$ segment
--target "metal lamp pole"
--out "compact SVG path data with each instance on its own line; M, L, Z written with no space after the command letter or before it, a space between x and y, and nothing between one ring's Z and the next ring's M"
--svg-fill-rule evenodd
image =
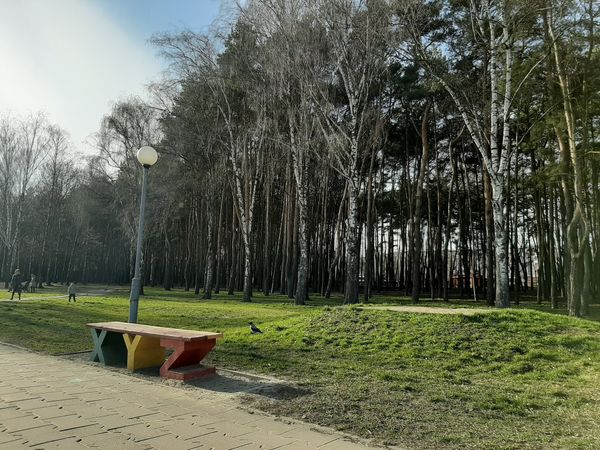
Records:
M143 166L143 172L142 189L140 203L140 209L138 229L136 249L136 255L134 273L134 277L131 284L130 299L129 323L137 323L138 315L139 296L141 284L141 273L142 247L144 231L144 221L147 186L147 181L149 169L156 161L158 156L154 149L146 146L138 150L137 157L139 161Z

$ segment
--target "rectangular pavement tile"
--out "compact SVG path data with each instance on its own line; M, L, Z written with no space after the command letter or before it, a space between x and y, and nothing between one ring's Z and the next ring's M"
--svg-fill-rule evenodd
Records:
M128 436L132 439L137 442L170 434L164 430L152 426L147 424L139 424L115 430L120 433L124 434Z
M28 446L23 439L18 439L20 440L17 440L5 443L0 443L0 449L5 450L16 450L27 449L31 450L31 447Z
M140 444L128 439L125 435L117 433L107 432L103 433L83 437L81 443L89 447L95 447L103 449L116 449L123 450L136 449L143 450L148 448L148 445Z
M75 435L69 432L60 432L50 425L47 426L29 429L20 431L19 433L29 446L38 446L45 443L71 438Z
M55 392L57 391L57 388L49 386L45 384L42 385L38 382L36 386L27 388L26 391L32 394L40 394L40 397L42 396L41 394L45 394Z
M72 412L67 410L59 406L53 405L55 406L51 406L44 408L40 408L30 411L28 411L37 418L42 419L51 419L51 418L67 416L72 415L77 416Z
M301 427L293 429L280 435L280 436L285 437L292 438L305 443L307 448L315 448L327 444L340 438L340 435L332 433L328 433L316 431L307 426L301 426Z
M36 377L32 377L31 379L26 378L22 378L13 380L11 380L11 385L16 388L20 388L28 390L28 388L34 387L38 385L39 383Z
M113 430L129 426L136 425L142 422L138 420L127 419L117 414L113 415L100 417L95 418L94 421L107 430Z
M297 443L299 441L297 439L289 438L280 436L266 432L264 429L259 431L241 436L237 438L245 442L251 442L261 446L265 449L272 449L286 446Z
M16 406L6 408L0 409L0 425L2 424L4 420L9 419L20 417L26 417L31 415L26 412L18 410Z
M1 386L0 387L0 397L3 397L4 395L14 393L16 389L14 386L10 385L3 385Z
M19 402L32 399L39 398L37 394L32 394L22 391L14 391L11 393L2 395L3 402L10 403Z
M46 419L46 422L55 426L60 431L70 430L92 425L96 423L89 420L84 419L75 415L70 415L68 416L58 417L54 418Z
M18 440L22 438L16 433L2 432L0 432L0 433L0 444L5 444L11 442L17 441Z
M179 407L179 406L170 404L172 405L161 405L157 407L153 407L149 408L167 415L171 417L178 417L183 416L187 414L193 414L196 412L193 410Z
M113 393L111 397L107 398L107 396L102 396L102 397L92 401L89 401L89 404L93 404L94 406L109 410L118 411L130 405L128 403L123 401L118 398L119 397L118 393Z
M119 409L119 414L127 418L132 419L149 416L160 413L156 410L145 408L134 404L130 404L123 407Z
M218 449L225 449L242 448L249 445L253 443L252 441L248 440L243 440L239 438L230 437L223 434L224 433L216 432L197 437L190 440L193 443L197 444L201 444L206 447Z
M245 425L239 423L228 421L222 421L212 425L215 429L229 436L233 437L237 437L259 431L261 430L257 426Z
M72 437L74 438L70 438L51 442L42 444L39 448L47 449L52 448L58 448L62 450L89 450L89 447L82 444L80 438Z
M29 415L25 416L19 417L3 420L2 424L8 432L12 433L27 429L36 428L42 427L48 425L41 420L35 419L33 415Z
M188 450L198 445L190 442L176 437L172 434L167 434L162 436L150 439L143 441L143 444L150 446L155 449L160 450Z
M344 438L340 438L330 442L317 448L327 450L366 450L369 448L362 444L353 442Z
M277 420L271 417L264 417L263 419L252 423L252 425L263 430L263 432L274 435L282 435L296 429L303 428L303 424L291 421L288 423Z
M46 408L52 406L52 404L49 404L40 398L32 398L34 399L22 400L24 401L13 402L13 404L16 404L21 410L26 411L33 410L41 408Z
M96 408L90 405L87 405L80 408L76 408L72 405L68 405L63 408L85 419L96 421L96 419L103 417L113 416L117 416L121 417L117 412L104 409L100 408Z
M169 416L160 412L155 412L151 415L145 416L143 417L143 421L147 423L160 424L165 424L175 422L177 419Z
M81 400L85 401L86 402L97 402L105 400L107 400L107 395L104 393L97 391L93 391L95 392L86 392L79 394L73 394L70 396L75 396ZM113 396L115 395L113 392Z
M182 422L160 427L160 429L173 434L181 438L186 440L196 438L203 435L216 432L215 428L203 426L193 425L187 422Z
M56 402L68 400L75 398L72 394L67 394L63 392L59 391L51 391L47 392L40 392L39 394L42 399L47 402Z
M93 423L95 424L80 427L70 430L74 435L80 438L86 437L88 436L106 432L106 430L101 427L97 424Z

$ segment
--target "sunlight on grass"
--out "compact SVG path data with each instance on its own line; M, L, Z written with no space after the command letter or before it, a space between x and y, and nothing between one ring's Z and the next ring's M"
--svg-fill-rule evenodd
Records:
M597 383L600 370L600 323L522 309L470 315L412 314L340 306L340 296L330 300L313 298L308 307L295 306L285 295L257 296L252 303L241 303L239 296L216 295L213 300L201 300L189 292L146 288L146 294L140 301L139 322L154 325L224 332L224 337L209 358L216 366L279 376L300 383L310 394L281 401L254 398L251 403L267 410L332 427L380 441L416 448L558 448L571 447L593 448L600 433ZM104 296L80 296L76 304L70 304L63 298L0 303L0 340L40 351L58 353L90 350L92 342L84 323L113 320L126 321L129 307L126 287ZM406 304L408 299L380 296L373 303ZM265 334L251 335L247 322L256 322ZM60 287L46 289L46 293L59 292ZM98 287L85 287L91 293Z

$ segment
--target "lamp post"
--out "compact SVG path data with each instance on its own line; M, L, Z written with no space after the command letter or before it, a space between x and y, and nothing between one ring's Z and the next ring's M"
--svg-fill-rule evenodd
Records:
M130 299L129 323L137 323L139 295L141 284L141 267L142 246L144 230L144 218L146 197L148 172L150 167L155 164L158 158L157 152L151 146L144 146L139 149L136 156L138 160L143 167L143 174L142 189L140 203L140 209L138 231L136 249L136 253L134 277L131 284Z

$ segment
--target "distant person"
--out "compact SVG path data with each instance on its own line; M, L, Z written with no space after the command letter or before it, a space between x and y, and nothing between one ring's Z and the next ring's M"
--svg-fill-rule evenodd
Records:
M20 269L16 269L11 279L10 285L11 285L12 294L11 296L11 300L13 300L15 292L19 293L18 294L18 298L19 300L21 299L22 285L22 280L23 278L21 274Z
M29 288L29 292L31 293L35 293L36 291L36 276L33 274L32 273Z
M70 302L72 297L74 303L75 301L76 303L76 287L75 282L71 282L68 287L69 302Z

